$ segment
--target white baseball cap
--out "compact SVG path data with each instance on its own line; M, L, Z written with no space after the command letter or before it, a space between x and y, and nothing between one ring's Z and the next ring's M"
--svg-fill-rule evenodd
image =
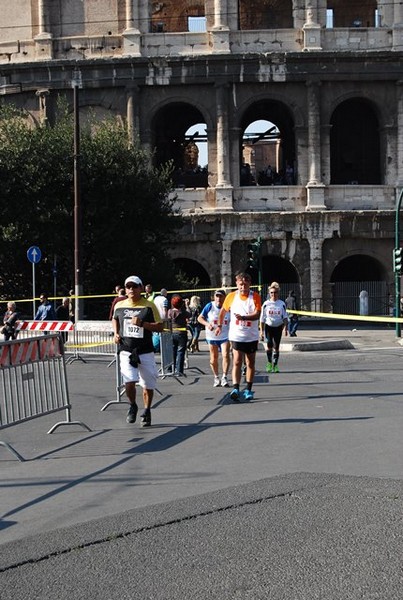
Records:
M140 278L137 276L132 275L132 276L127 277L125 281L125 286L129 283L133 283L139 285L139 286L143 286L143 284Z

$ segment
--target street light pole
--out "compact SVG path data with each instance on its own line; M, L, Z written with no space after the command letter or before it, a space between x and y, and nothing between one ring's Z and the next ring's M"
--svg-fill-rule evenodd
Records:
M75 285L75 323L78 323L82 317L82 298L83 294L82 277L82 220L80 186L80 132L79 109L79 90L82 86L81 71L75 70L73 74L72 84L73 90L74 137L73 173L74 183L74 269L75 275L74 279Z
M401 272L396 268L394 269L395 281L395 315L398 319L401 315L400 305L401 285ZM399 195L396 206L395 221L395 249L400 249L400 210L403 197L403 188ZM396 321L396 325L395 329L396 333L396 337L401 337L401 323Z

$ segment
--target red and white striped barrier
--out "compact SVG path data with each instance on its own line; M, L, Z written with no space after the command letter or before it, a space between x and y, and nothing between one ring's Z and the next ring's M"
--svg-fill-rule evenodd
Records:
M20 331L28 330L31 331L48 331L52 332L67 331L74 331L74 324L70 321L22 321L17 325L16 329Z
M52 337L43 336L43 337L30 340L16 341L12 344L4 345L0 345L0 368L26 364L41 360L42 361L61 357L63 353L60 343L59 337L52 336Z

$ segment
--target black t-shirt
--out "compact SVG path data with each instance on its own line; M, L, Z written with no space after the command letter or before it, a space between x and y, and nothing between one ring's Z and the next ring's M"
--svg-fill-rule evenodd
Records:
M152 303L141 297L137 302L133 302L129 299L116 303L113 318L119 321L119 333L122 340L118 350L132 352L135 348L139 354L154 352L154 348L152 340L152 332L147 329L131 324L132 317L138 317L144 322L152 323L161 322L161 319L157 307Z

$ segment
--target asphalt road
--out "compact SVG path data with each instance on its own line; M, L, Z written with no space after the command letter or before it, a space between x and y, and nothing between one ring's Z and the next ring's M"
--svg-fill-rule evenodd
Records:
M126 403L115 404L101 412L101 408L116 397L113 367L108 369L106 361L75 362L67 367L73 419L85 422L92 431L68 425L47 436L46 431L62 417L56 413L4 430L0 438L10 443L28 460L21 463L1 447L0 528L1 549L0 578L2 600L10 598L218 598L322 598L402 598L403 410L401 375L403 350L388 332L355 335L350 331L319 337L351 339L355 349L307 352L283 351L280 373L268 377L264 372L264 354L260 351L254 401L237 405L228 400L228 389L213 388L206 350L191 357L184 386L169 378L160 383L153 410L153 428L146 430L125 423Z

